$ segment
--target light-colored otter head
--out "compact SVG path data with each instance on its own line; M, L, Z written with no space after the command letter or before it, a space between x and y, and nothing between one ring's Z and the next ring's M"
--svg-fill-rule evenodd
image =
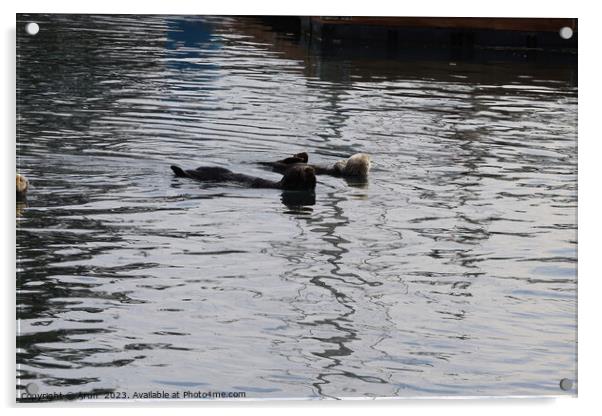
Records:
M22 195L26 193L28 188L29 184L28 180L23 176L19 174L16 174L16 190L17 194L21 194Z
M371 167L371 160L369 155L361 153L357 153L359 154L355 154L348 159L339 161L335 164L335 168L340 172L342 176L349 177L364 177L368 176L369 171Z

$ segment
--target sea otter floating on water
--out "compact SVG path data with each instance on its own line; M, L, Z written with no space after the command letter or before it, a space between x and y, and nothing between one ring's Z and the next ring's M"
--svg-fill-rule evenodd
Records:
M27 191L29 187L29 182L23 175L17 174L16 174L16 195L17 199L23 199L26 195Z
M369 155L361 153L355 154L348 158L338 161L333 166L313 165L308 164L308 154L303 152L275 162L259 162L265 166L270 166L274 171L282 173L292 166L308 166L312 167L317 175L322 174L346 178L367 178L369 172L371 167L371 160Z
M283 173L283 178L279 181L275 181L233 172L227 169L220 167L202 167L192 170L185 170L177 166L170 166L177 177L185 177L204 182L225 183L233 183L245 186L251 188L264 188L281 189L287 191L314 191L316 184L316 180L314 168L308 165L300 164L289 164Z

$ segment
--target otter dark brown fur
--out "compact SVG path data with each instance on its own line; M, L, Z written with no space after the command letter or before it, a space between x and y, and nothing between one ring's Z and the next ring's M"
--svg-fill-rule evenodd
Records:
M274 162L259 162L259 164L266 166L271 167L274 172L283 173L293 165L298 164L308 164L308 153L302 152L278 161Z
M297 164L291 164L283 173L283 178L278 182L243 174L235 173L227 169L220 167L202 167L192 170L184 170L177 166L170 166L177 177L186 177L205 182L234 183L251 188L271 188L275 189L304 191L315 190L316 182L315 172L313 168L307 165Z

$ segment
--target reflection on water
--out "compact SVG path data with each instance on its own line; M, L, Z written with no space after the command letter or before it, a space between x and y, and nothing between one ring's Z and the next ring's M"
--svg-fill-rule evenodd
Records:
M245 391L248 398L455 395L560 394L558 380L576 376L576 138L577 92L574 66L534 62L496 63L336 55L306 47L295 34L279 33L253 19L106 16L34 16L42 29L35 38L18 34L18 169L31 180L30 197L18 209L17 343L18 387L36 379L41 393L162 390ZM173 176L168 165L213 165L276 180L280 175L262 169L256 161L273 160L307 149L311 162L330 163L358 152L370 153L375 164L368 183L348 183L339 178L321 177L314 195L227 186L207 186ZM18 25L33 18L20 15Z

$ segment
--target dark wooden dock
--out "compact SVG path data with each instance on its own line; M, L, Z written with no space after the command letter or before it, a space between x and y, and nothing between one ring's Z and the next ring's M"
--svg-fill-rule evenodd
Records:
M343 17L305 16L299 18L302 34L318 42L341 44L352 41L379 43L388 47L411 46L434 46L504 48L538 50L551 50L561 52L576 53L578 24L576 18L495 18L473 17ZM568 40L560 36L560 30L565 27L571 29L572 35Z

